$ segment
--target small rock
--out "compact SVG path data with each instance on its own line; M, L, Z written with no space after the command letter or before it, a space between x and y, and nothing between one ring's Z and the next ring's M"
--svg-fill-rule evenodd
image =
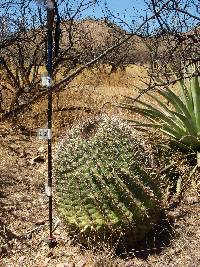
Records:
M57 267L73 267L67 263L60 263L55 266Z
M80 267L85 267L87 263L86 259L85 261L84 259L83 261L79 262L77 266Z
M45 220L42 220L37 222L36 221L35 226L45 225L43 224L45 224Z
M48 267L48 264L50 260L50 258L46 258L42 264L41 267Z
M10 149L14 150L15 151L21 148L20 147L18 144L13 143L9 145Z
M47 151L46 147L45 147L42 146L38 148L38 152L40 153L43 153Z
M134 267L134 266L133 262L127 262L124 267Z
M45 161L44 157L40 156L36 156L38 157L33 158L28 162L32 163L30 164L33 165L37 163L44 163Z
M21 256L19 259L20 264L22 264L24 261L25 260L25 256Z
M25 150L22 150L19 155L20 158L26 158L27 156L27 154Z

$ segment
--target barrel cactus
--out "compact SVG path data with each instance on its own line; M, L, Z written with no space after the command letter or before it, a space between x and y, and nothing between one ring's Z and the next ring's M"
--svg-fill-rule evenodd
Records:
M111 243L123 239L126 244L131 245L136 241L142 239L146 233L150 230L159 217L161 210L161 192L157 183L153 155L149 146L136 132L130 129L118 119L102 117L93 120L71 130L63 140L59 147L55 165L56 175L56 190L58 205L58 210L66 222L70 231L76 234L80 241L84 243L92 240L96 242L101 241L108 241Z

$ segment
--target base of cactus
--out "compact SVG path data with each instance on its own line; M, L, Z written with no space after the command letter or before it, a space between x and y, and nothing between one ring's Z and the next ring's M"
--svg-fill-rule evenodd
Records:
M68 222L67 225L68 232L69 232L71 237L74 241L79 243L87 247L91 247L96 248L94 247L102 248L106 246L111 247L115 249L123 249L133 247L140 241L144 239L144 238L154 227L163 215L163 210L155 207L153 211L150 211L154 218L154 219L147 218L139 223L141 224L133 222L127 225L125 224L118 225L120 224L112 225L106 224L100 228L97 228L89 226L85 229L81 229L75 224L69 224L68 220L66 215L66 218L60 209L60 214L63 218L65 222Z

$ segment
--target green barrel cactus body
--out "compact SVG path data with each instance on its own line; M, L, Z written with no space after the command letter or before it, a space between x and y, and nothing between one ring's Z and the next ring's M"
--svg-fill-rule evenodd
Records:
M56 187L58 202L58 210L67 223L70 230L75 232L81 242L87 243L87 239L100 241L112 240L113 243L123 237L127 244L132 244L143 237L152 227L158 218L161 210L161 194L158 186L155 181L155 174L153 171L153 156L147 144L138 137L138 133L132 131L118 119L102 118L89 123L86 123L80 127L73 130L65 137L58 151L57 160L55 165L56 169L57 182Z

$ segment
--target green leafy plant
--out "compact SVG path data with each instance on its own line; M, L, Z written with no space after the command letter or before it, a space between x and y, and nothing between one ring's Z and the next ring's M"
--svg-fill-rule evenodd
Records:
M197 162L200 167L200 82L198 76L194 76L189 79L189 78L182 79L178 81L179 85L179 94L174 93L174 91L167 86L156 91L158 96L152 93L146 93L155 104L154 105L146 102L139 99L134 99L130 97L127 97L127 102L120 107L127 109L132 112L139 114L148 119L151 123L143 123L138 121L130 120L136 126L149 127L153 127L160 130L167 135L180 146L184 146L184 148L189 149L193 149L197 151ZM141 106L136 106L135 103L137 103ZM167 104L163 103L166 99Z
M153 158L153 154L147 142L138 137L137 132L130 130L127 125L116 119L105 118L96 119L70 131L63 140L58 151L57 160L55 164L57 181L56 185L58 204L58 210L68 225L70 232L75 232L79 240L84 243L88 243L88 240L113 243L122 238L126 244L132 244L143 237L153 226L158 219L160 215L162 208L161 202L162 194L156 179L155 166Z

